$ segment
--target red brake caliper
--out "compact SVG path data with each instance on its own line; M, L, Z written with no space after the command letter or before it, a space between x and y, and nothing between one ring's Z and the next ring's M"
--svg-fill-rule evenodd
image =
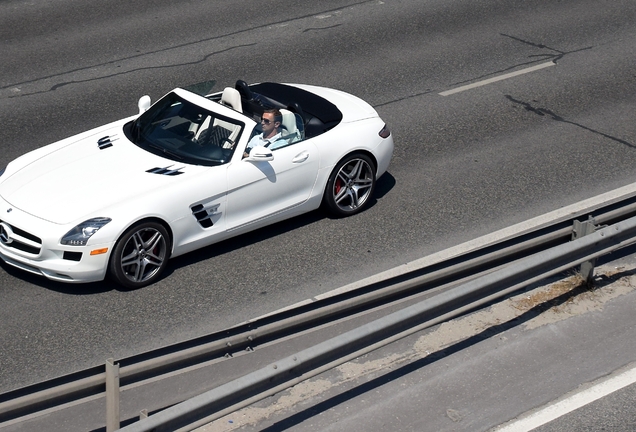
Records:
M339 194L340 191L342 187L342 181L339 177L336 181L335 186L335 195Z

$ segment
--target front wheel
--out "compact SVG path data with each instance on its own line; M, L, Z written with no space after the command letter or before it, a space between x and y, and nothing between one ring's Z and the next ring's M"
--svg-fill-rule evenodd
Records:
M346 157L338 163L328 179L324 200L329 210L336 216L347 216L355 214L363 210L369 203L375 187L375 166L371 158L364 154L355 153Z
M156 222L148 221L134 226L127 230L117 242L112 254L109 267L110 276L121 285L127 288L139 288L153 283L157 280L167 264L169 256L169 248L170 242L168 232L164 226Z

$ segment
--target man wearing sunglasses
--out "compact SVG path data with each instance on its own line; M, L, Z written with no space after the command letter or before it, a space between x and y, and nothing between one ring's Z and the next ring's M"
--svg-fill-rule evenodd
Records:
M262 133L254 136L249 141L245 152L244 157L248 155L252 148L259 146L264 146L272 150L279 147L287 144L287 141L281 138L281 132L279 131L282 121L282 115L278 109L268 109L263 112L261 120L261 125Z

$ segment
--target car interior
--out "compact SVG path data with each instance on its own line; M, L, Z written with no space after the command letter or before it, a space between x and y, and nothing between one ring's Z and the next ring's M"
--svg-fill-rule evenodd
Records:
M283 127L285 131L283 135L287 135L294 142L319 135L335 127L342 119L342 114L336 106L322 97L302 89L288 85L268 82L258 84L248 85L244 80L238 80L233 87L226 87L219 97L218 93L209 98L215 100L259 121L265 109L278 108L283 115ZM295 126L291 116L295 119Z

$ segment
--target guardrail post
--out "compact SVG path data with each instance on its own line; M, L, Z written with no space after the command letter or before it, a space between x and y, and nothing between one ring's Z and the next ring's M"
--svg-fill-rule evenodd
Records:
M113 358L108 358L105 364L106 380L106 432L114 432L120 428L120 406L119 369L119 364L115 364Z
M574 219L574 223L572 235L572 240L575 240L584 236L594 233L596 229L595 221L593 217L589 216L588 220L583 222ZM591 284L596 260L593 259L580 264L579 275L585 280L588 285Z

